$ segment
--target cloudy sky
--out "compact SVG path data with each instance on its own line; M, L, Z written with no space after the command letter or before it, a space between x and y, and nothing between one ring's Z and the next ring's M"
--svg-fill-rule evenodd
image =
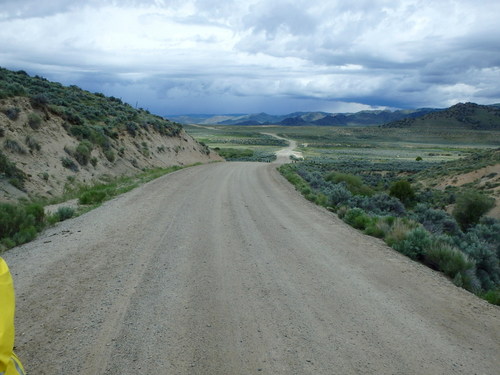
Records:
M265 112L273 114L319 110L337 112L386 107L391 108L443 107L466 101L487 104L500 102L500 0L157 0L0 0L0 66L15 70L21 69L67 85L74 84L90 91L112 95L161 115L195 113L246 113Z

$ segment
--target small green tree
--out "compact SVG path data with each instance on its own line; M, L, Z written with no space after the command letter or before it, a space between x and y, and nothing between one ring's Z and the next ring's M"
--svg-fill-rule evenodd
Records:
M476 191L470 190L461 194L457 198L455 207L453 211L453 215L463 230L467 230L470 227L478 223L481 217L491 209L495 205L494 199Z
M405 180L401 180L392 184L390 191L390 195L397 198L406 205L411 204L415 199L415 193L409 182Z

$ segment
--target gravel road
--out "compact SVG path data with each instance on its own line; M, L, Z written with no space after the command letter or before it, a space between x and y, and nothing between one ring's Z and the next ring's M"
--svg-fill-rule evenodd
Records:
M500 367L500 308L493 306L454 286L444 277L394 252L378 240L361 234L346 225L330 213L307 202L278 174L273 164L251 163L218 163L185 169L163 177L104 204L100 208L48 230L36 241L3 254L14 276L18 301L17 330L17 351L31 375L159 374L497 374Z

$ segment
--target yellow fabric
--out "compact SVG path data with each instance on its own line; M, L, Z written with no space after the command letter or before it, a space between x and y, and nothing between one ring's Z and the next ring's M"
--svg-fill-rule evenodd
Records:
M14 340L15 333L14 326L15 300L14 290L12 278L8 267L4 260L0 256L0 375L13 375L24 374L24 370L21 364L13 352Z

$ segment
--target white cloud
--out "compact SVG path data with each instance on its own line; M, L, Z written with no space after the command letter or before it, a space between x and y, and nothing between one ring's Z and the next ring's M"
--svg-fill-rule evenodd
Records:
M101 91L123 89L126 97L134 102L134 92L140 93L141 100L154 102L156 112L162 113L161 99L177 103L180 111L196 112L197 100L214 105L214 112L225 110L230 103L243 107L246 99L250 109L259 104L265 106L280 97L278 108L285 108L287 99L292 109L300 104L335 107L336 102L361 106L444 106L455 100L486 102L499 101L500 65L500 27L497 21L500 5L499 1L445 0L434 2L419 0L361 0L354 2L337 1L275 0L222 1L214 0L89 0L84 2L73 0L3 0L0 12L0 65L16 69L24 69L68 84L75 83Z

